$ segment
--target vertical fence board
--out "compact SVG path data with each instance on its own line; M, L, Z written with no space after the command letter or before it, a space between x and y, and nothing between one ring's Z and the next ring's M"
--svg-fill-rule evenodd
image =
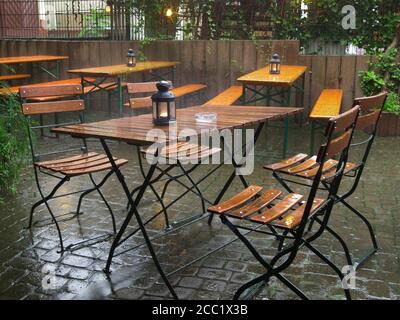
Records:
M254 43L250 41L244 41L243 44L243 68L245 73L253 71L256 69L256 49Z
M193 77L193 82L207 84L205 77L206 70L205 68L206 64L205 55L205 43L201 39L196 41L184 41L191 47L192 55L192 72L191 76ZM196 99L193 101L197 104L201 104L205 102L207 96L208 88L196 95ZM187 78L184 78L182 74L181 84L184 84ZM181 55L181 59L183 62L183 55Z
M341 73L341 83L340 87L343 91L343 99L342 110L344 111L349 109L352 105L354 99L355 89L355 80L356 74L355 76L356 64L356 56L342 56Z
M284 42L285 56L285 63L289 65L295 65L298 63L299 51L299 41L287 40Z
M326 88L330 88L335 89L339 88L339 83L341 67L341 57L339 56L328 56L327 59L326 66L325 87Z
M326 57L324 56L313 56L312 59L312 76L311 85L312 87L310 100L311 106L313 106L321 92L324 88L326 72Z
M370 58L369 56L357 56L356 60L355 77L354 82L355 80L355 97L358 97L363 96L362 90L361 90L360 86L359 79L358 75L359 71L363 71L368 69L368 62Z
M69 59L67 59L62 62L61 61L61 66L60 75L61 79L66 79L71 77L71 76L67 71L72 68L70 68L71 58L69 57ZM58 55L63 56L69 56L69 43L68 41L59 41L58 43L57 41L58 47Z
M206 64L205 55L205 42L201 40L195 41L184 41L188 47L190 47L192 51L192 75L195 82L208 84L206 82L205 75L206 67L205 69ZM185 74L183 74L182 83L183 85L186 80ZM183 51L181 57L182 63L184 59ZM191 47L190 45L191 42Z
M235 40L230 42L230 83L231 85L236 83L236 79L241 75L244 73L243 54L243 41L239 40Z
M216 76L217 72L217 57L218 53L217 46L217 41L209 40L205 42L205 49L206 71L206 82L208 86L208 98L215 96L218 92L218 80Z
M304 112L304 117L305 117L309 114L311 106L310 104L311 88L311 78L312 62L312 57L308 55L303 55L305 56L299 56L298 64L303 66L307 66L307 70L305 75L304 90L304 99L303 103L305 111Z
M218 41L217 44L217 72L216 76L218 80L217 83L217 92L220 92L228 87L230 82L230 50L229 41Z
M271 53L269 59L271 58L273 54L278 53L281 58L282 63L286 63L285 46L284 41L282 40L276 40L272 42L271 51Z

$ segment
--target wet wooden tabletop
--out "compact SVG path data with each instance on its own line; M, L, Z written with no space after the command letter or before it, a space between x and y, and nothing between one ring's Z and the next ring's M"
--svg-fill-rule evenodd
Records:
M137 145L146 145L154 142L156 138L148 135L149 131L153 129L158 129L164 131L166 140L176 140L182 137L181 129L192 129L198 135L202 133L202 130L217 130L243 128L259 124L271 120L281 119L287 116L302 112L304 108L282 107L244 106L222 106L204 105L180 109L177 110L177 120L175 124L168 126L157 126L152 123L152 114L147 114L76 125L72 125L54 129L51 131L61 134L67 134L75 137L86 138L98 138L122 141ZM213 123L200 123L195 121L195 114L199 112L213 112L217 114L217 121Z
M269 65L264 67L257 70L244 75L238 78L237 81L244 84L257 85L282 86L291 86L306 72L307 68L306 66L285 65L281 65L281 70L280 74L269 74Z
M173 67L179 64L179 62L173 61L145 61L141 62L137 62L136 67L129 67L125 64L86 68L70 70L67 72L74 74L82 76L101 77L115 77L132 73L140 72Z
M31 56L25 56L5 57L0 57L0 64L13 64L24 63L45 62L56 61L69 59L69 57L67 56L63 56L43 55L35 55Z

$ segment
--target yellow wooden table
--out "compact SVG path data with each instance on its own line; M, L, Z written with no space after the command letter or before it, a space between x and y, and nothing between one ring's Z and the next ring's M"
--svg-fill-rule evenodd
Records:
M243 87L242 94L242 104L253 104L261 100L266 100L266 105L269 106L272 100L282 106L290 106L292 89L293 88L301 94L301 104L297 107L303 107L305 74L307 67L305 66L287 65L281 65L281 70L280 74L269 74L269 65L244 75L238 78L237 81L241 83ZM286 157L287 146L288 142L288 118L286 118L284 122L284 134L283 157Z
M41 55L34 55L32 56L24 56L4 57L0 57L0 65L4 65L23 64L21 63L28 64L33 64L38 65L39 69L56 79L59 79L60 75L60 62L69 58L68 56ZM55 72L52 72L48 69L39 64L42 62L55 62L56 65Z
M69 73L76 74L81 77L83 88L85 83L89 83L93 88L92 92L95 89L108 91L107 89L117 86L118 102L118 107L119 113L121 116L123 106L122 79L128 75L134 73L143 72L147 72L157 79L166 80L163 75L158 74L155 70L166 69L172 69L172 79L168 80L174 80L174 67L179 64L179 62L171 61L144 61L142 62L138 62L135 67L129 67L126 65L114 65L70 70ZM110 78L115 80L105 86L101 84L106 80ZM96 81L89 81L85 78L96 78ZM85 94L88 94L92 91L90 91Z
M314 150L314 139L315 131L321 128L325 128L327 120L340 114L341 107L343 94L343 90L339 89L324 89L321 93L312 110L309 116L311 126L310 135L310 154L313 154ZM318 126L317 124L321 123L323 123Z

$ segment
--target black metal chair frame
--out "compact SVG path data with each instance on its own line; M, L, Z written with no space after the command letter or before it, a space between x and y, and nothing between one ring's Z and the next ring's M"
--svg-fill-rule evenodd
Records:
M312 242L320 237L326 228L335 202L335 194L339 188L344 171L348 156L348 151L351 140L351 137L347 145L341 152L336 172L332 180L331 187L325 201L322 205L313 215L321 217L321 222L317 231L313 234L309 235L305 232L307 225L310 221L311 209L321 181L323 165L321 165L326 159L326 154L332 140L335 129L336 122L332 118L328 124L326 132L327 140L326 144L321 146L316 162L319 164L319 169L311 186L305 209L300 224L293 230L288 230L284 229L282 233L278 234L278 228L270 226L271 232L251 228L233 223L224 212L220 214L221 221L243 242L260 264L266 268L266 273L242 285L234 295L234 299L239 299L242 294L250 288L262 282L268 282L270 278L274 276L278 279L302 299L308 299L305 294L285 277L280 273L289 267L295 258L299 249L304 246L309 249L330 267L331 267L342 281L344 276L340 269L329 259L312 245ZM277 254L268 262L259 254L257 250L240 230L241 229L274 236L281 239ZM292 240L292 243L283 248L281 246L283 240ZM349 288L343 288L346 298L351 299ZM351 130L351 136L354 134L355 120L347 130ZM286 257L278 266L277 263ZM357 107L357 111L356 120L359 110Z
M62 254L66 251L75 251L84 247L106 241L116 233L116 226L115 217L111 207L100 189L108 179L116 170L112 169L107 173L99 183L96 182L92 174L88 173L91 182L93 187L72 192L56 195L57 191L67 182L73 177L65 175L61 176L37 166L33 164L39 161L41 157L51 156L57 154L65 154L76 151L80 151L84 154L89 152L85 138L83 140L83 146L80 148L70 148L53 152L35 153L33 130L39 130L48 129L75 124L80 124L84 122L84 111L74 111L74 113L79 113L79 120L66 123L57 123L46 125L32 125L32 116L26 116L30 147L31 151L35 180L41 199L34 204L31 208L27 229L31 229L34 225L44 226L54 222L60 242L60 250L57 252ZM71 244L65 247L64 244L59 223L70 220L82 214L80 210L83 198L94 191L97 191L108 210L111 216L112 221L113 233L98 236ZM55 199L72 195L80 194L77 206L76 212L73 212L56 216L50 206L49 201ZM45 195L42 189L39 177L39 173L59 180L51 192ZM33 218L35 210L43 203L50 214L51 218L39 220L34 223ZM20 98L21 106L25 101L25 99ZM50 220L52 222L45 224L41 224ZM82 175L77 176L81 177Z
M350 144L350 152L351 149L363 146L365 147L363 156L354 169L344 174L344 176L354 178L353 184L348 191L341 195L335 194L335 203L341 203L363 221L366 226L367 226L371 241L372 247L354 262L347 245L343 238L334 230L327 225L326 230L338 240L344 251L348 265L352 265L356 269L358 268L374 254L379 250L378 244L374 230L368 219L359 211L350 204L348 203L347 199L356 191L364 169L374 141L376 134L380 117L386 100L386 96L379 110L379 115L369 134L368 138L360 142ZM310 187L310 185L302 182L282 177L278 172L274 171L272 176L289 192L293 192L292 188L287 184L290 183ZM331 189L331 185L328 180L322 182L322 190L328 191ZM309 226L307 231L311 232L314 222L320 223L319 217L315 216ZM361 109L363 113L362 102L363 98L359 98L354 101L353 106L360 105ZM366 114L362 113L360 117Z

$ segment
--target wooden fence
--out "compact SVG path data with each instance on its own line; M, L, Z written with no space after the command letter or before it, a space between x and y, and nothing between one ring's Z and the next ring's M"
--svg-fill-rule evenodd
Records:
M260 67L267 63L272 52L280 54L284 63L305 65L309 67L306 77L305 100L306 114L314 103L323 88L342 88L344 92L344 99L343 110L348 109L354 97L361 95L358 80L358 71L366 69L368 60L367 56L323 56L299 55L299 42L290 40L262 41L255 42L246 40L222 41L157 41L149 43L142 48L140 42L134 41L84 41L0 40L0 56L10 56L44 54L55 54L69 56L69 60L63 62L61 77L66 78L70 77L66 70L75 68L125 63L128 48L143 52L147 59L181 61L175 72L175 84L179 85L187 83L204 83L208 85L207 93L201 99L210 98L235 82L236 78L240 75ZM35 77L34 82L47 80L47 76L42 74ZM137 81L144 80L136 75L132 80Z

